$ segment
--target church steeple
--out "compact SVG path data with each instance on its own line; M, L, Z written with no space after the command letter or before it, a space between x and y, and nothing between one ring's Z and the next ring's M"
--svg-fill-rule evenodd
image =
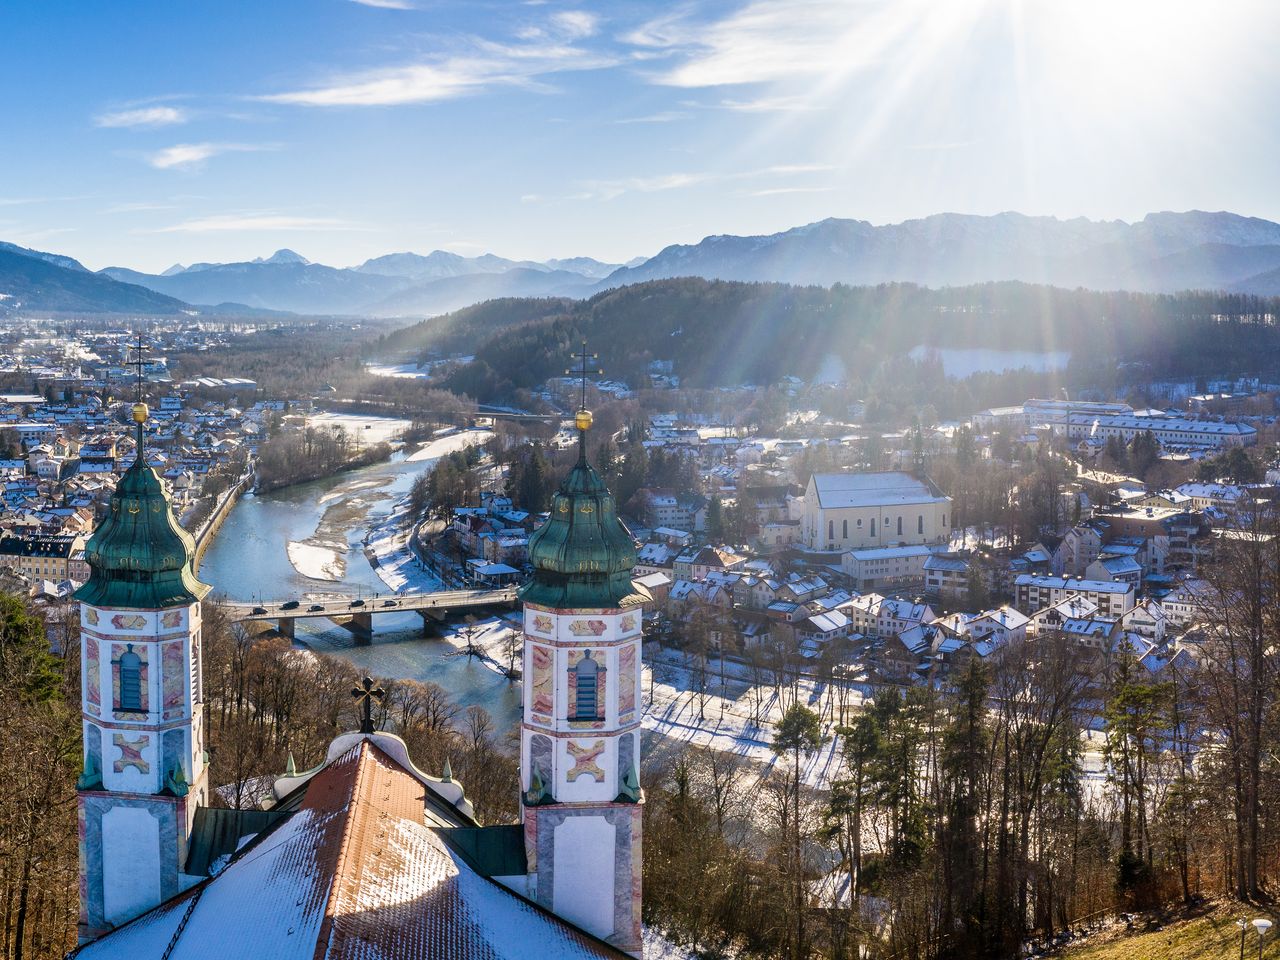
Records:
M81 937L89 939L139 915L194 882L183 873L196 808L207 804L207 761L204 744L200 601L211 588L197 580L192 569L195 542L177 522L163 480L146 461L145 428L149 413L142 399L140 390L131 411L137 438L136 457L115 488L107 514L85 547L90 580L76 592L81 618L83 774L77 784L81 845Z
M593 424L593 414L585 407L585 362L589 358L583 347L583 388L581 405L575 415L575 426L579 433L579 457L552 499L550 517L529 539L529 557L535 573L520 593L522 601L554 608L617 608L643 602L632 586L631 573L637 558L632 537L618 517L615 499L587 458L586 436Z
M521 736L521 803L528 868L526 894L559 915L638 957L641 953L640 890L642 795L638 781L640 730L641 599L630 582L636 554L631 536L617 515L615 499L587 459L587 437L593 418L585 403L586 349L581 352L583 385L575 425L579 433L579 457L554 496L549 519L530 537L529 556L535 573L519 594L524 604L524 706Z

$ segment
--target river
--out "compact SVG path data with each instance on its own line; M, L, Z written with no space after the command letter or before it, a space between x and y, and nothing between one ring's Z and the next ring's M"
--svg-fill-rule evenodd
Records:
M407 493L415 476L435 461L397 453L391 461L261 495L247 494L235 506L206 553L199 571L200 579L212 585L214 593L239 600L280 599L391 593L365 556L362 543L371 526L388 516L394 503ZM301 647L344 657L371 676L434 681L444 687L459 706L483 705L501 730L520 721L520 688L480 662L457 654L457 649L442 637L424 636L422 618L413 613L375 615L372 641L362 641L343 628L323 619L298 619L295 642Z

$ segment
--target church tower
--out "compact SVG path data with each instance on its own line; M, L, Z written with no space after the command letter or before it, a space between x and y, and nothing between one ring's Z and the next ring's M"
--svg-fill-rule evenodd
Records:
M522 813L528 869L528 895L551 911L627 952L641 956L641 819L643 798L639 786L641 699L641 600L630 583L636 555L632 538L617 516L614 498L586 458L586 434L592 421L589 411L578 411L579 458L553 498L549 520L530 538L529 553L535 574L520 594L524 607L524 697L521 742Z
M145 462L144 441L147 406L138 401L132 411L137 433L137 458L122 477L110 501L108 514L85 547L91 578L74 596L81 604L83 772L77 784L80 849L80 934L82 941L102 934L183 890L192 880L183 875L188 842L197 806L207 805L207 773L202 713L200 600L210 588L196 579L192 567L194 541L177 523L160 476Z

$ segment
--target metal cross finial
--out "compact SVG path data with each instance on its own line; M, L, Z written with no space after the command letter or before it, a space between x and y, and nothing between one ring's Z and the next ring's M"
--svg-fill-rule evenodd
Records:
M135 366L135 402L142 402L143 366L144 364L143 355L145 348L143 342L143 336L140 330L137 334L137 340L135 350L135 358L128 365Z
M566 371L566 376L573 375L579 376L581 381L580 409L585 409L587 379L590 374L603 375L603 369L592 370L588 368L588 361L598 360L598 354L588 354L587 349L587 343L584 338L581 345L581 352L572 355L574 359L580 361L579 366Z
M361 685L352 689L351 694L362 707L361 733L375 733L372 716L372 703L375 698L381 703L385 697L385 689L374 686L374 681L366 675L362 680Z

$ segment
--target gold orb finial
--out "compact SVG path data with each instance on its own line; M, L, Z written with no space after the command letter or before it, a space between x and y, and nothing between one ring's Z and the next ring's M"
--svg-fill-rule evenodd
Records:
M590 429L593 423L593 417L592 412L584 408L576 412L575 419L575 425L578 430L584 432Z
M141 402L136 402L132 408L132 418L135 423L141 424L145 423L149 415L149 411L147 405Z

